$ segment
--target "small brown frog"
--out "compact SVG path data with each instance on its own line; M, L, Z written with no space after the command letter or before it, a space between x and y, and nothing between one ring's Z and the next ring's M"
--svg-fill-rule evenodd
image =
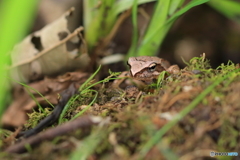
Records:
M150 84L154 82L158 79L159 74L163 71L166 71L172 74L175 74L179 72L180 70L178 66L179 65L170 65L170 63L168 61L158 57L148 56L141 56L137 57L130 57L127 63L130 67L130 76L145 83L146 84Z
M176 65L170 65L170 63L168 61L158 57L148 56L140 56L138 57L130 57L127 63L130 67L130 71L128 72L126 71L122 72L120 76L118 77L132 77L134 81L135 80L139 81L143 84L139 84L140 86L146 84L150 84L154 82L158 79L159 74L163 71L166 71L172 74L175 74L179 72L180 70L178 66ZM117 79L112 83L113 88L118 88L120 84L125 80L123 79Z

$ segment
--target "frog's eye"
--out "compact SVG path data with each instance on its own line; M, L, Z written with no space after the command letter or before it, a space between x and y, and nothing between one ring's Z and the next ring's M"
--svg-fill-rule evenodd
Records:
M156 67L156 64L154 63L152 63L148 68L149 71L151 72L155 71Z

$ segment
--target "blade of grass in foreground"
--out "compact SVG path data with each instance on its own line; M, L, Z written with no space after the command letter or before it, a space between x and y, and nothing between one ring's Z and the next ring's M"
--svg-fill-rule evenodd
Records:
M77 142L80 143L76 150L76 151L73 152L70 159L73 160L86 160L96 149L99 146L100 142L105 140L106 142L106 137L108 133L108 131L107 131L101 127L102 128L99 128L89 136L82 141Z
M201 93L185 108L172 120L165 125L158 131L156 133L143 147L140 151L140 158L144 158L151 148L159 142L164 134L166 133L175 125L184 117L198 105L207 95L208 94L218 85L229 77L231 77L235 74L240 71L240 69L238 69L234 71L229 73L222 77L220 77L212 84L208 87Z
M6 66L9 62L10 57L6 55L12 48L14 44L18 42L26 33L31 23L36 11L36 8L38 1L32 0L26 0L22 1L16 0L2 0L0 4L0 24L1 22L0 29L0 54L0 77L1 75L0 82L0 118L2 115L3 111L6 104L7 88L8 82L6 76L7 78L7 72L5 69Z

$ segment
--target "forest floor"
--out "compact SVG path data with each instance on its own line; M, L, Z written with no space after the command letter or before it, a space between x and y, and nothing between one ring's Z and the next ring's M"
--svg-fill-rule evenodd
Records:
M179 74L169 76L158 81L158 83L140 89L136 87L117 88L113 88L110 82L106 82L111 79L115 73L104 80L104 83L100 83L90 88L89 87L96 82L92 80L85 83L85 87L74 99L61 118L61 124L55 123L43 131L17 143L14 134L2 141L1 148L7 152L1 154L1 159L32 159L36 160L49 159L84 159L94 160L101 159L177 159L185 160L194 159L210 159L210 152L237 152L240 154L240 100L240 78L239 65L230 62L226 65L222 65L215 69L211 68L208 61L203 57L194 57L188 64ZM52 107L43 108L43 112L36 109L32 113L28 113L29 119L22 130L34 127L42 119L51 113ZM217 158L232 159L233 157L222 156ZM76 114L79 118L71 121ZM15 146L20 142L23 146ZM49 134L55 135L52 138ZM22 151L24 147L26 151Z

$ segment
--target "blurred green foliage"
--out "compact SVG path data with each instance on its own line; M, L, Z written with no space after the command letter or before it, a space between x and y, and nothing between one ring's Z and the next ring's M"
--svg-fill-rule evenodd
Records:
M227 17L237 22L240 22L239 16L240 14L240 3L236 1L222 0L192 0L188 2L188 4L186 0L158 0L155 5L154 12L151 18L149 25L144 34L143 39L137 35L138 31L136 25L137 21L136 16L138 12L135 6L145 3L156 1L157 0L120 0L122 1L105 0L99 1L95 0L90 1L84 1L84 22L86 35L86 39L88 43L90 49L94 48L100 40L108 35L113 27L116 21L119 14L124 11L132 8L132 10L133 36L127 35L126 36L132 37L132 45L128 52L127 57L134 56L141 56L145 55L152 56L156 55L157 51L161 45L169 30L175 21L176 20L190 9L196 6L206 3L212 7L220 12Z
M0 81L0 118L4 110L4 108L6 104L6 97L8 97L9 92L7 91L9 82L8 83L9 79L7 77L7 65L8 65L10 61L10 57L8 53L13 47L13 45L17 43L21 39L25 36L29 28L29 27L33 20L36 10L36 8L38 1L26 0L22 1L16 0L2 0L0 4L0 24L1 22L0 29L0 72L1 76Z
M190 9L198 5L205 3L210 0L194 0L189 2L188 4L184 5L183 0L165 0L163 1L158 1L156 4L155 10L152 17L148 27L143 38L139 43L139 44L136 49L133 49L137 52L128 52L128 57L133 56L154 56L162 43L169 30L177 18L186 12Z
M235 1L231 0L210 0L208 3L209 5L215 9L228 18L238 23L240 23L240 2Z

